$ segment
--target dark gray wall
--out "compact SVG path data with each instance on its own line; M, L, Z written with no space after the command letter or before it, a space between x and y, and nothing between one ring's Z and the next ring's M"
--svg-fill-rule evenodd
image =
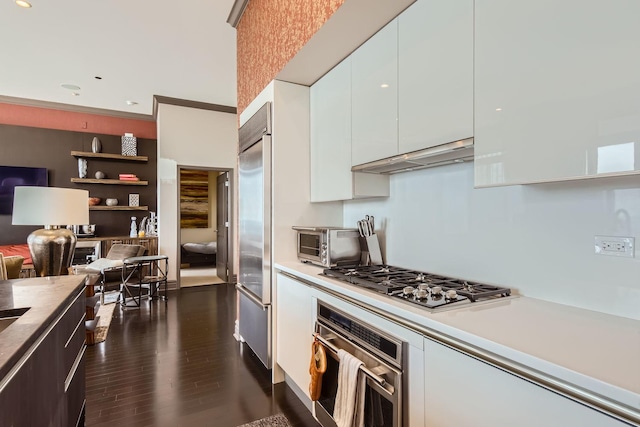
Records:
M91 143L94 136L98 137L102 144L102 153L121 154L121 136L94 134L8 125L0 125L0 165L11 166L43 167L48 169L49 186L86 189L92 197L101 197L103 206L106 198L117 198L120 205L128 205L128 193L140 193L140 205L149 205L149 211L157 212L157 139L137 139L137 150L139 156L148 156L149 162L126 162L97 159L88 159L88 169L87 178L94 178L95 172L99 170L104 172L108 178L117 179L120 173L134 173L141 179L149 182L149 186L130 186L90 184L77 184L70 182L71 178L78 177L78 163L76 158L70 155L71 151L91 151ZM138 222L150 213L143 211L90 211L90 223L96 224L97 236L125 236L129 234L130 220L131 215L137 217ZM11 225L11 215L0 215L0 245L26 243L27 236L33 230L42 227L18 226Z

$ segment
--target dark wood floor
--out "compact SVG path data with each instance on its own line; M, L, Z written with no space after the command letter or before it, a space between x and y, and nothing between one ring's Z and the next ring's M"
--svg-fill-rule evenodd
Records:
M126 309L116 308L106 342L88 347L86 356L87 392L86 426L201 426L232 427L281 412L285 414L294 426L318 426L312 416L291 390L284 383L273 386L270 382L270 374L246 345L241 345L232 337L235 317L235 292L232 285L224 284L189 288L169 292L169 302L144 302L141 309Z

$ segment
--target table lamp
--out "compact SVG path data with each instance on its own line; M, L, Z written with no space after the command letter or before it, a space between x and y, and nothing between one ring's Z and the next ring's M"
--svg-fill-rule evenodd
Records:
M66 224L89 224L88 191L84 190L50 187L21 186L15 186L12 225L44 225L44 229L35 230L29 235L27 241L37 277L65 275L72 259L77 239L75 234L70 230L66 229Z

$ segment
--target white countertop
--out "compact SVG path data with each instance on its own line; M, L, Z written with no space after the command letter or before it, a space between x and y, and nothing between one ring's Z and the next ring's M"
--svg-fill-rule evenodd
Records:
M426 310L366 289L320 275L323 268L298 262L276 264L276 269L292 274L326 289L334 291L410 321L556 378L563 382L580 388L640 411L640 321L521 296L484 303L472 303L457 309L435 312Z

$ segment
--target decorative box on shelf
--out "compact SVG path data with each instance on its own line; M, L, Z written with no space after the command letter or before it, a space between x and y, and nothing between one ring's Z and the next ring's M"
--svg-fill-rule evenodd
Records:
M122 156L137 156L137 138L131 133L125 133L122 137Z
M129 194L129 206L136 206L136 207L140 205L140 195L138 194L133 193Z

